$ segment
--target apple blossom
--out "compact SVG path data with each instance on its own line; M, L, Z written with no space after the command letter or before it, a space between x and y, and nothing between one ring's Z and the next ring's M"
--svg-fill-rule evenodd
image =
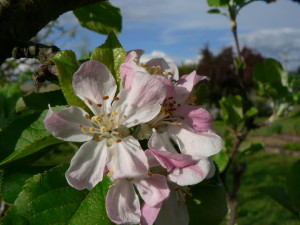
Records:
M155 117L159 112L161 108L161 104L165 98L166 94L166 87L154 77L148 75L141 72L136 72L133 77L130 89L124 89L115 97L117 86L115 80L110 72L105 65L97 61L89 61L82 64L73 77L73 88L76 95L86 103L95 116L91 116L80 107L72 106L57 112L50 109L45 121L45 125L48 131L58 138L66 141L81 142L86 142L80 148L71 161L70 167L66 173L66 177L70 185L80 190L85 188L92 189L96 184L102 180L105 168L109 169L110 174L113 179L138 177L147 174L148 165L146 156L139 143L135 138L131 136L129 128L149 121Z

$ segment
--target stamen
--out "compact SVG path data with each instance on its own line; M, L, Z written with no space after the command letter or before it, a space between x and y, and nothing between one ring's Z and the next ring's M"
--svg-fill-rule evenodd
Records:
M119 143L123 140L120 139L116 139L116 143Z
M100 103L95 105L99 106L97 107L101 107L103 105Z
M107 100L109 97L110 96L103 96L103 100Z
M151 177L153 175L151 171L150 172L149 170L147 175Z
M89 114L85 114L85 118L88 119L90 119L90 115Z
M85 100L89 103L88 104L92 105L93 104L91 100L89 99Z
M86 128L82 127L81 129L83 133L88 133L88 130Z
M116 101L119 100L119 97L115 97L116 98L112 99Z
M94 132L95 130L95 128L91 127L89 129L90 132Z

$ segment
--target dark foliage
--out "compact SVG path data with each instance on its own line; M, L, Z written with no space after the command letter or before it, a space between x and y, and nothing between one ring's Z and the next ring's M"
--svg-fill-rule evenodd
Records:
M211 91L209 102L213 103L218 105L218 102L223 96L234 95L238 94L243 96L242 90L247 89L245 90L250 91L252 87L252 71L254 67L257 63L262 62L264 58L261 54L252 49L245 47L242 49L241 54L245 61L246 67L242 71L243 76L239 78L236 71L233 58L235 57L232 47L228 47L223 49L218 55L214 55L209 49L207 45L202 51L202 58L199 63L197 70L197 74L204 75L208 76L211 80L206 83Z

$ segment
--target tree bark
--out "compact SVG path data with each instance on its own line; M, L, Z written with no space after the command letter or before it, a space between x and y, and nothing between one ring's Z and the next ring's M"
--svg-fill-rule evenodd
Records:
M68 11L90 4L102 1L104 0L0 0L0 66L5 59L11 57L12 51L13 48L21 45L29 41L33 37L44 27L51 21L56 19L62 14Z

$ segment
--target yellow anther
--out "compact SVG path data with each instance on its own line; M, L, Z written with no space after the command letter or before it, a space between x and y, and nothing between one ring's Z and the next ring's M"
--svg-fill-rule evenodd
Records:
M105 126L103 126L100 128L100 132L103 133L107 132L107 130Z
M90 115L89 114L85 114L85 118L88 119L90 119Z
M83 133L88 133L88 130L87 129L82 127L81 129Z
M117 116L118 114L119 113L115 111L113 112L112 113L113 116Z
M90 119L93 121L99 121L100 119L100 117L98 116L94 116Z
M95 129L92 127L90 127L89 130L90 132L94 132Z
M151 176L154 174L150 171L149 170L147 175L151 177Z
M163 73L162 71L162 75L166 76L168 73L164 71Z

